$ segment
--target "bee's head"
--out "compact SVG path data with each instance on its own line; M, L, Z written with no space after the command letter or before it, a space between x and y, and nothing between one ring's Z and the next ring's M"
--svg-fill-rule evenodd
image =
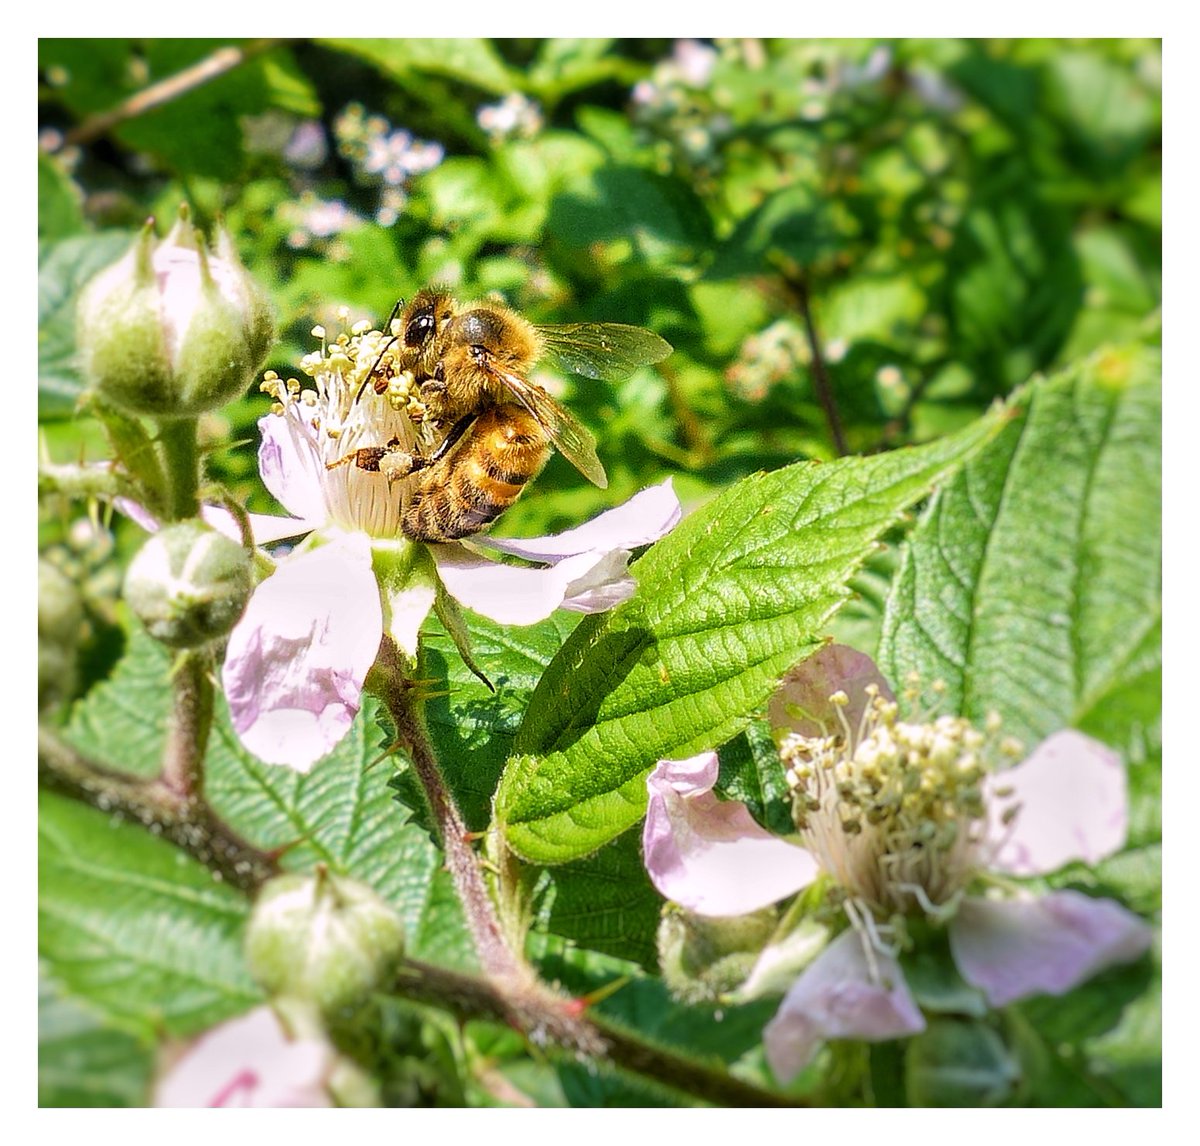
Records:
M453 298L445 291L434 289L427 289L419 292L402 314L400 337L404 348L419 352L424 351L454 314L455 306Z

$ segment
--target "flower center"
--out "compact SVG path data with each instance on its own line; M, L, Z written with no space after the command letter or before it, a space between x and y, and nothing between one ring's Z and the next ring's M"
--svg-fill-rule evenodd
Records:
M266 372L261 388L273 397L272 413L281 418L306 471L316 476L331 524L383 538L399 537L401 518L411 496L414 478L396 478L397 469L380 456L380 451L427 452L433 447L433 432L412 373L399 369L399 343L390 336L361 322L328 341L323 327L314 327L313 334L321 339L321 349L303 357L300 370L312 380L313 386L305 389L297 378L282 379L273 371ZM347 322L349 313L343 307L338 318Z
M1020 755L1020 745L999 735L999 717L990 716L983 733L961 717L943 716L924 723L899 722L897 705L870 685L867 707L857 728L852 728L844 713L849 701L844 692L829 697L840 723L821 736L790 735L780 747L793 797L793 816L805 844L855 905L883 922L914 912L940 918L952 912L961 893L984 862L985 811L982 779L1002 757Z

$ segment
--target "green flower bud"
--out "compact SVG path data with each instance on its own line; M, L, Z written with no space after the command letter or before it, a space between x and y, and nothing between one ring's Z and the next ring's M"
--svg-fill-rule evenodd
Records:
M201 522L194 520L171 524L149 538L130 565L125 580L124 595L134 613L156 639L174 648L194 648L224 637L232 629L244 609L253 589L252 558L245 548Z
M39 710L70 696L74 686L77 661L77 651L83 617L83 600L77 585L52 562L39 557L38 566L38 662Z
M908 1099L912 1106L953 1107L975 1107L996 1106L1013 1097L1023 1078L1019 1063L998 1032L984 1022L968 1019L939 1018L931 1020L926 1030L912 1039L907 1050L905 1068Z
M239 261L228 235L220 231L215 252L209 253L181 207L179 221L164 242L156 241L149 223L130 251L119 261L97 275L81 295L77 338L83 374L91 386L127 412L164 418L193 417L222 405L246 391L273 340L275 332L266 297Z
M309 999L327 1013L351 1004L384 979L403 952L404 930L396 912L370 888L349 879L335 876L321 866L314 875L288 873L267 883L258 898L246 932L247 958L252 974L267 991Z
M762 949L772 936L778 921L777 913L772 907L737 917L705 917L692 914L670 904L664 910L657 937L660 963L664 980L673 996L681 1001L693 1003L717 1000L740 986L750 973Z

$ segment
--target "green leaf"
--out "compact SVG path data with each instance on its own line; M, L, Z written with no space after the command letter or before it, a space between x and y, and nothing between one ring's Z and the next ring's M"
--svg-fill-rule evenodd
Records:
M546 870L535 926L589 950L630 961L651 969L657 966L656 932L663 900L648 879L641 853L640 840L636 832L627 832L589 857Z
M659 758L684 757L726 743L762 709L783 673L820 647L827 622L849 595L848 582L883 531L995 431L995 419L985 419L960 435L922 448L825 464L803 463L743 480L683 522L630 568L643 590L615 611L583 620L546 671L532 699L496 798L496 818L517 853L537 863L561 863L590 853L637 822L645 809L645 775Z
M261 999L242 959L241 936L249 905L235 890L218 882L206 868L140 826L116 821L109 815L52 793L41 793L39 804L39 948L52 974L69 992L84 998L118 1024L145 1035L187 1035L248 1009Z
M137 1107L145 1104L154 1059L147 1042L127 1032L107 1025L81 1004L60 995L49 980L39 975L38 1016L38 1107Z
M157 776L161 768L161 756L171 704L170 693L165 685L171 669L171 657L166 648L148 635L140 623L134 622L129 630L127 651L108 680L97 685L74 707L64 737L91 760L120 772L143 777Z
M129 245L132 236L123 232L107 232L94 235L77 235L39 247L38 302L38 340L39 418L72 416L83 387L75 362L75 308L80 290L94 274L118 259Z
M1153 735L1158 715L1153 693L1157 680L1156 635L1160 622L1160 413L1158 352L1145 347L1108 350L1050 380L1032 385L1020 400L1019 415L937 495L911 537L888 604L879 661L887 677L898 682L915 670L927 685L940 678L945 684L944 709L980 721L993 709L1001 714L1009 731L1030 745L1065 725L1095 727L1121 749L1136 735Z
M79 189L55 159L43 153L38 154L38 241L61 239L83 230L82 197Z
M518 628L498 624L473 613L464 613L473 657L494 686L493 693L468 670L448 636L434 629L425 639L426 670L432 677L445 680L447 695L430 698L426 711L429 730L444 774L470 830L484 830L490 821L492 797L528 703L543 672L581 617L560 610L543 622Z
M379 39L349 39L333 38L320 41L326 45L360 57L380 69L384 74L400 79L408 79L414 72L444 76L478 88L501 94L512 89L513 80L506 65L488 40L479 38L443 39L429 38Z

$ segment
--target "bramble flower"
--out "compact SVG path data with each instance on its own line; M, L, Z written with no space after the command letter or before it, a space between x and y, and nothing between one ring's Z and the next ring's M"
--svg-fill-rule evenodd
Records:
M332 1107L328 1086L339 1062L331 1044L318 1037L292 1038L271 1006L261 1006L242 1016L222 1024L201 1035L155 1084L154 1106L163 1107Z
M263 759L306 771L344 736L359 708L364 681L386 632L403 654L415 658L419 628L443 591L467 607L502 624L532 624L561 607L583 612L604 611L630 596L635 587L625 568L632 550L657 540L678 522L682 511L669 481L642 491L628 502L558 536L504 541L478 536L465 543L422 544L403 538L400 521L410 498L410 481L363 469L353 459L359 449L395 443L403 451L432 445L433 435L411 373L398 373L381 396L370 385L357 397L381 357L392 353L386 336L362 322L328 342L301 363L313 387L269 374L263 385L275 399L274 411L261 419L260 470L265 486L291 514L291 518L251 517L257 543L311 534L257 589L229 640L223 676L233 724L244 745ZM494 549L537 565L502 564L482 553Z
M770 715L792 792L796 843L758 827L742 804L713 795L719 765L715 753L659 764L648 779L650 798L643 849L650 877L661 892L695 914L726 915L753 912L826 876L850 924L797 977L764 1034L768 1059L779 1080L787 1082L805 1066L821 1041L833 1038L889 1039L921 1032L926 1025L896 959L906 943L906 918L922 917L947 927L950 948L961 976L997 1008L1035 993L1063 994L1106 967L1140 957L1152 941L1149 926L1116 903L1063 889L1038 896L1005 884L979 894L988 872L1020 877L1047 874L1074 860L1093 863L1121 848L1126 832L1126 779L1120 759L1103 745L1071 729L1053 734L1019 765L1020 746L1000 735L999 718L990 717L983 732L956 716L916 724L898 720L898 707L870 657L831 645L792 671L771 703Z

